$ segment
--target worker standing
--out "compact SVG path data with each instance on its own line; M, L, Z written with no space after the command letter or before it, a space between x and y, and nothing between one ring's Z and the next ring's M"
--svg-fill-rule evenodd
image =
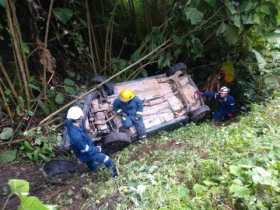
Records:
M219 92L206 91L204 92L197 91L196 94L200 96L204 96L207 97L212 98L218 102L218 110L213 113L213 118L215 122L219 122L230 119L235 116L236 108L235 100L233 96L229 95L230 90L228 87L224 86L220 88Z
M88 136L86 132L82 126L82 118L85 116L81 108L77 106L73 106L68 110L66 118L65 124L70 140L70 146L79 160L87 164L87 165L91 171L96 172L98 166L104 164L108 168L112 169L112 176L114 177L118 176L118 172L114 162L109 156L101 152L101 147L95 145L93 140Z
M138 136L139 139L143 139L146 138L146 133L144 124L143 119L143 104L139 97L135 95L133 91L129 89L125 89L125 90L120 91L118 98L115 99L113 103L113 111L122 116L122 124L125 129L128 129L134 126L137 132Z

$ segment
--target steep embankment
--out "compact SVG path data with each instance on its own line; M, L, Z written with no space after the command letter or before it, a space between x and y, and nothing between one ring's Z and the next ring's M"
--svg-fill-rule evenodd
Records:
M216 127L209 123L203 123L199 125L190 124L172 132L166 132L144 142L132 145L114 157L119 166L121 176L116 180L111 180L104 182L94 182L86 187L90 194L90 199L83 204L101 208L110 206L119 209L212 209L280 209L279 187L280 179L280 129L280 97L276 97L265 105L252 105L252 112L247 116L241 116L239 121L224 127Z
M6 180L10 178L20 178L27 179L31 184L31 193L47 203L57 204L63 209L148 209L195 209L199 210L234 209L238 210L251 209L280 209L279 185L280 181L280 92L275 92L275 96L265 105L252 105L252 112L247 115L241 116L236 121L226 126L216 127L210 122L205 122L197 125L191 124L170 132L164 132L145 141L135 143L112 157L119 166L120 176L116 179L111 179L109 171L100 169L96 175L86 171L75 174L70 178L66 178L63 186L48 185L36 167L25 167L21 162L19 168L17 163L8 166L15 169L13 173L8 173L8 169L2 168L1 173ZM15 209L17 201L12 200L8 209ZM30 176L33 172L34 176Z

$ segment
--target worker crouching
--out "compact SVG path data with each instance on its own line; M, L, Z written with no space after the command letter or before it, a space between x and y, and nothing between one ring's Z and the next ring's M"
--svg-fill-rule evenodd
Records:
M82 118L85 116L81 108L77 106L73 106L68 110L65 123L66 128L69 135L70 141L70 147L74 152L77 158L88 166L91 171L96 172L98 166L104 164L108 168L112 169L112 176L114 177L118 176L117 169L112 159L107 155L103 153L101 147L95 145L93 140L88 136L86 132L82 126Z
M137 97L133 91L128 89L120 91L119 96L119 97L114 100L113 105L113 109L116 113L121 115L122 117L122 124L125 129L129 129L134 126L137 132L139 140L140 139L146 138L146 133L144 124L143 119L143 104L139 97Z
M224 86L220 88L219 92L215 92L209 91L201 92L197 91L196 94L198 95L207 97L212 98L218 102L218 107L217 111L213 112L213 118L215 122L219 122L223 121L228 120L234 117L236 113L236 107L235 100L233 96L229 95L230 89L227 87Z

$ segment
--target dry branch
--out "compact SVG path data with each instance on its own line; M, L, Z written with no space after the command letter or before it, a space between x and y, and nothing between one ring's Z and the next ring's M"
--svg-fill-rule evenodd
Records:
M1 84L0 86L0 94L2 98L4 107L6 110L11 120L13 120L13 115L11 110L7 102L5 97L4 90L3 91Z
M46 53L48 41L49 26L51 17L52 11L54 0L51 0L49 7L47 23L46 24L46 29L44 39L44 48L41 55L42 55L41 59L42 59L41 63L43 64L43 94L45 99L47 99L47 85L48 87L47 80L47 74L48 66L50 65L49 61L45 55L46 55Z
M2 63L0 61L0 70L4 76L4 77L6 80L10 88L15 99L18 99L18 95L12 82L7 72L7 71Z
M132 64L118 72L112 76L96 86L85 93L81 95L74 100L65 105L42 120L39 124L40 125L42 125L64 110L72 105L76 102L84 97L93 91L97 90L97 89L103 85L108 82L125 72L133 67L134 67L158 51L162 48L166 46L170 41L171 40L167 40L149 53Z
M27 99L27 109L29 110L30 108L31 98L29 89L28 84L29 70L28 70L26 58L23 52L22 47L22 40L20 31L16 15L15 7L13 1L11 0L7 0L6 3L6 10L9 29L15 57L17 65L19 69L24 91Z
M92 35L92 23L91 21L89 7L88 0L85 1L86 6L87 20L88 31L89 45L90 55L93 71L96 76L97 74L97 70L94 58L93 50Z

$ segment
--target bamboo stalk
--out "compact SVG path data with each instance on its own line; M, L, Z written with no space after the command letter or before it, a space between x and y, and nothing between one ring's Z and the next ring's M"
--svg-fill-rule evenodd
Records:
M19 70L19 66L17 61L15 59L14 65L15 63L15 73L18 81L18 85L19 87L23 87L23 83L21 79L21 75L20 71L17 71L18 68ZM24 88L20 88L19 92L19 96L20 95L24 94ZM14 58L16 59L16 55L15 50L12 50Z
M92 6L87 0L88 4L89 13L90 21L91 25L90 25L91 27L90 28L91 36L94 48L95 57L96 61L96 67L97 69L101 69L101 63L100 54L98 48L99 50L98 42L96 41L96 37L94 29L94 21L92 20L93 18L90 14L91 14L90 11L91 6L94 7L95 12L97 12L95 7L94 6L95 4Z
M126 41L126 37L125 37L122 42L122 45L117 57L118 58L120 58L124 49L124 48Z
M75 103L76 102L99 88L103 85L120 75L133 67L134 67L152 55L165 46L171 41L169 40L167 40L149 53L141 58L137 61L123 69L118 72L109 78L99 84L93 88L83 94L82 94L79 96L74 100L65 105L42 120L39 124L39 125L43 125L46 122L51 119L58 114Z
M116 7L117 9L118 2L116 2L113 9L111 17L107 26L106 33L105 43L104 52L104 70L103 74L107 75L106 74L106 70L108 66L111 66L111 57L110 59L111 53L110 55L111 47L111 43L110 45L112 35L111 35L113 28L113 24L115 13Z
M16 30L15 31L17 35L20 51L21 52L22 60L24 67L25 72L27 81L29 81L30 75L29 68L28 70L27 60L22 48L22 44L23 42L21 34L21 32L16 14L16 10L14 2L13 4L11 4L12 11L14 23L14 26Z
M11 81L11 80L3 64L0 62L0 69L10 88L12 92L15 99L18 99L18 95L16 91L15 92L15 88L12 82Z
M44 44L47 49L48 40L49 28L49 26L51 18L52 10L54 2L54 0L51 0L49 7L48 16L47 22L46 25L46 29L44 39Z
M112 19L111 26L110 36L109 43L109 53L108 57L109 61L109 68L111 71L112 67L112 50L113 36L113 29L114 29L113 25L114 27L113 22L114 22Z
M101 67L101 63L98 51L98 43L97 43L95 34L93 25L91 25L91 32L94 46L95 54L97 62L98 69L102 68Z
M85 1L86 7L86 13L87 19L88 31L89 45L91 61L94 74L95 75L97 75L97 71L95 62L94 57L93 51L92 36L92 29L91 31L92 25L90 16L89 7L88 0Z
M0 84L2 84L4 90L8 90L9 89L2 79L1 77L0 79ZM16 106L17 104L15 100L16 99L18 98L14 98L12 95L10 98L13 104Z
M18 64L21 75L21 77L23 84L24 91L27 99L27 107L28 111L30 109L30 105L31 99L28 86L28 79L26 73L25 65L23 60L25 59L25 58L22 53L20 40L18 36L19 36L20 32L18 30L17 25L16 27L17 21L17 17L16 19L15 11L13 6L13 2L11 0L7 0L6 3L6 10L8 23L10 32L11 38L13 45L13 49L15 52L15 58Z
M110 25L111 19L107 26L106 31L105 41L104 52L104 68L105 66L103 74L106 74L107 60L108 43L109 38L108 38L109 36L109 32L111 24Z
M4 107L6 110L11 120L13 121L13 115L10 108L8 103L7 102L5 97L4 90L3 91L1 84L0 86L0 94L2 98L4 106Z
M49 27L52 13L52 11L54 0L51 0L49 7L47 23L46 24L46 29L44 39L44 47L47 48L48 42ZM47 79L47 63L46 63L43 68L43 98L46 99L47 99L47 88L48 84Z
M105 8L104 10L105 7L103 3L105 1L102 0L100 1L101 5L102 16L105 16Z

